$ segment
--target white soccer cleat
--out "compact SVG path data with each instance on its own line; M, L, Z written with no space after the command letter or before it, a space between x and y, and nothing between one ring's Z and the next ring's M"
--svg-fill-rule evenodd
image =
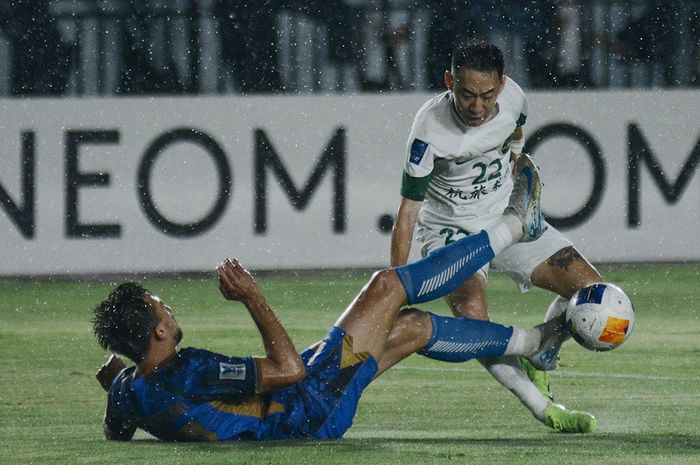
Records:
M527 359L537 370L547 371L556 369L560 349L563 343L571 337L566 319L566 315L563 314L556 318L545 323L536 326L541 332L541 340L539 348L537 352L527 357Z
M514 214L520 220L523 225L523 235L519 242L529 242L538 239L546 229L542 216L540 204L541 189L542 185L539 174L539 170L530 156L522 152L515 163L513 169L514 185L506 212Z

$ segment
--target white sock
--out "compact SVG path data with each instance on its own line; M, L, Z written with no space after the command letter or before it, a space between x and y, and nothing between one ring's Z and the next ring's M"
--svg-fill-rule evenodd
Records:
M515 356L502 357L478 360L496 380L510 391L528 408L535 418L540 421L544 421L544 412L551 402L540 392L530 380L520 364L519 359Z
M516 216L506 213L485 229L489 238L491 247L495 255L497 255L510 246L519 241L523 234L523 227L521 222Z
M527 356L533 354L538 350L542 337L542 332L537 328L532 328L526 329L513 327L513 333L507 345L504 355L516 355Z

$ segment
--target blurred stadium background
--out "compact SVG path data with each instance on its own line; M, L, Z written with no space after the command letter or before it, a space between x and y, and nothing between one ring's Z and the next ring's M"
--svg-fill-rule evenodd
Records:
M660 88L700 86L700 26L697 0L525 0L468 2L464 1L360 0L143 0L13 0L0 3L0 95L67 95L219 94L267 92L357 92L442 88L442 72L455 35L486 37L506 50L510 75L525 88Z

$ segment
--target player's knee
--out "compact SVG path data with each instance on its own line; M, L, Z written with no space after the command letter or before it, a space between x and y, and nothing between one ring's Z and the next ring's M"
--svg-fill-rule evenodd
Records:
M372 292L376 292L381 294L385 294L395 290L401 284L395 271L391 269L385 269L375 272L372 276L369 283L368 288Z
M469 295L454 293L446 297L446 301L452 310L454 317L463 317L481 320L490 320L486 304L480 295Z
M479 320L490 321L490 317L486 306L480 301L463 301L447 300L452 310L455 317L464 317Z
M446 297L446 301L452 310L455 317L463 317L481 320L490 320L488 312L486 292L486 277L480 272L479 272Z
M413 340L425 343L430 339L432 332L432 325L430 317L428 313L415 308L404 308L400 313L397 319L395 326L398 326L402 333L410 335Z

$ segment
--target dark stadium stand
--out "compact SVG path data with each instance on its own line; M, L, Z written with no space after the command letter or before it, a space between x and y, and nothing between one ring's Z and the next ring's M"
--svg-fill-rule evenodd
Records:
M486 2L383 0L250 0L243 2L232 0L15 0L0 3L0 95L69 95L198 94L280 92L365 92L441 88L442 73L449 56L451 40L456 34L486 38L499 44L507 52L508 72L526 88L645 88L698 86L700 62L700 0L580 0L576 1L520 0Z

